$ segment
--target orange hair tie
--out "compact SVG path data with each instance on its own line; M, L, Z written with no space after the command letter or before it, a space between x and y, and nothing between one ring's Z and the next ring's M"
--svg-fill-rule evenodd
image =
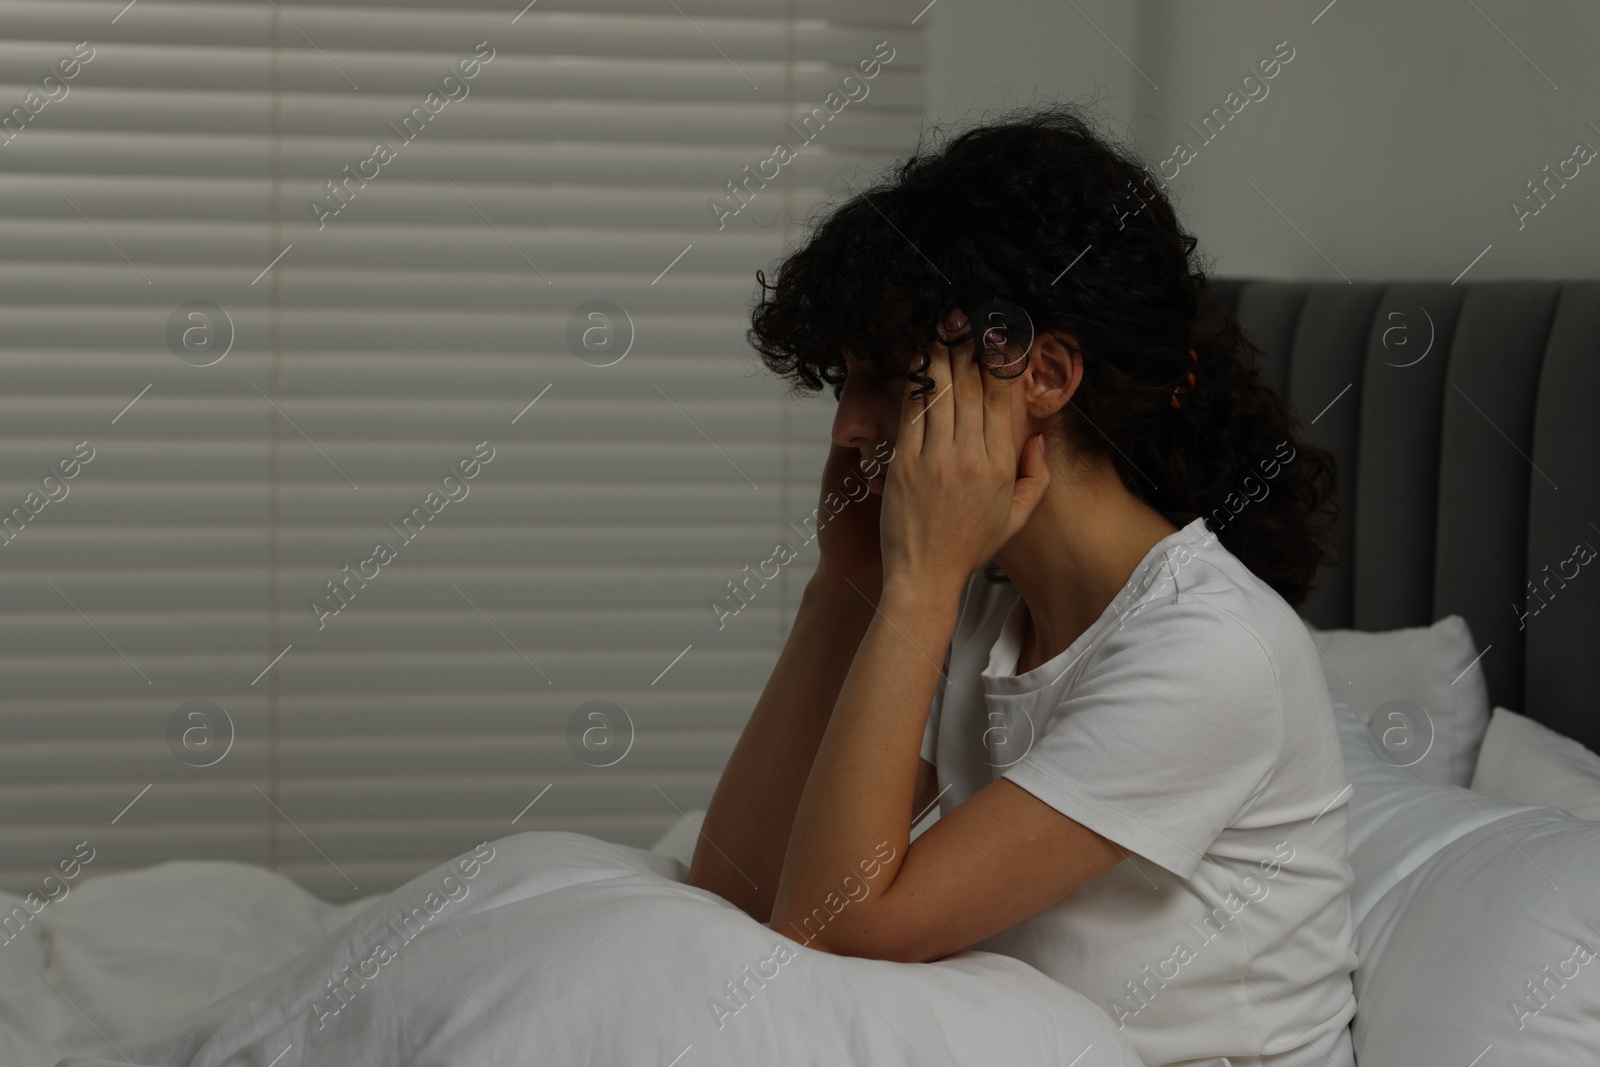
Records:
M1181 409L1181 402L1177 399L1177 394L1186 393L1192 390L1195 384L1195 373L1192 369L1187 375L1186 383L1175 388L1170 399L1170 406L1175 409ZM1198 361L1197 353L1193 347L1188 350L1192 361L1197 365Z

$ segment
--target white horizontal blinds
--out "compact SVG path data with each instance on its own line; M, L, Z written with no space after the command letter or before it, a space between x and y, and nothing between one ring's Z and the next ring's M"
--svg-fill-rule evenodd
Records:
M84 839L96 849L88 874L177 857L268 860L268 808L250 781L269 789L268 692L248 685L270 636L272 413L247 383L271 381L271 292L247 284L271 249L271 22L258 11L235 4L139 4L116 20L120 4L0 3L0 431L0 518L16 515L55 465L86 441L94 457L0 547L0 888L22 892ZM222 282L236 340L222 364L203 370L181 363L165 343L166 319L179 303ZM180 763L164 740L168 717L193 697L215 699L231 714L238 738L221 763L203 771ZM59 63L79 50L87 57L66 77Z
M476 841L521 829L566 829L646 846L684 809L702 807L774 660L814 547L721 628L707 602L766 558L813 506L832 404L793 404L742 343L754 272L781 255L791 218L844 187L837 171L859 163L867 174L913 141L922 103L920 30L896 4L593 4L326 4L184 3L92 4L0 4L0 54L8 71L44 69L86 37L97 51L64 97L0 151L5 323L0 359L6 501L84 438L98 450L70 490L0 553L7 642L0 707L0 842L10 883L89 837L101 871L188 855L265 861L332 899L380 891ZM168 716L192 698L225 707L238 733L232 752L210 767L185 766L166 741ZM569 717L596 698L620 704L637 728L631 749L611 767L588 766L569 746ZM191 300L225 308L234 348L212 367L187 366L168 349L167 318ZM625 358L569 350L573 310L599 299L625 309L610 321ZM804 150L739 201L725 186L769 159L778 140ZM823 103L858 63L891 54L843 105ZM811 115L810 144L784 121ZM475 477L440 480L464 458Z

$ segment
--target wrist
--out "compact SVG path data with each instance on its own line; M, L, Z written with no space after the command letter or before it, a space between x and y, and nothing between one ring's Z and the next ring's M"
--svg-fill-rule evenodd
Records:
M956 583L936 581L902 575L897 575L886 578L879 601L881 610L887 611L891 608L911 614L936 616L947 611L952 614L956 611L965 582Z
M870 614L882 596L883 589L881 580L866 579L858 576L844 576L818 570L806 582L804 597L840 610L857 610Z

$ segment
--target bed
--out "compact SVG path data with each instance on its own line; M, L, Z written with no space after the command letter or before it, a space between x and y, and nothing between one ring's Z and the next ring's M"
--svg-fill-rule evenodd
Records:
M1515 607L1529 603L1528 583L1545 579L1583 538L1600 538L1600 480L1593 465L1600 454L1600 429L1590 409L1600 391L1600 281L1409 282L1336 284L1223 279L1217 286L1217 303L1233 311L1267 356L1266 373L1307 424L1307 439L1334 452L1339 465L1340 534L1349 548L1346 560L1321 572L1318 589L1300 612L1313 626L1378 631L1421 626L1454 613L1464 617L1481 649L1491 702L1513 708L1592 749L1600 748L1600 719L1593 700L1600 687L1600 582L1572 581L1522 626Z
M719 899L681 883L695 831L687 821L647 852L572 834L528 833L485 843L385 895L338 905L319 900L276 873L236 863L178 862L96 879L52 873L68 891L37 908L13 895L0 950L0 1062L8 1067L251 1064L257 1067L377 1063L897 1064L1138 1065L1104 1011L1013 959L971 951L923 966L800 953ZM1600 383L1600 282L1334 284L1222 279L1215 292L1266 352L1268 376L1299 412L1310 439L1338 457L1345 559L1327 568L1302 614L1319 632L1374 635L1379 649L1435 640L1438 620L1463 619L1476 651L1448 692L1482 684L1478 702L1513 709L1565 739L1599 749L1600 576L1560 577L1575 540L1600 543L1600 422L1584 413ZM1351 821L1360 945L1356 1047L1364 1067L1600 1062L1600 962L1587 967L1571 943L1599 946L1600 825L1541 802L1473 793L1462 782L1424 781L1373 746L1371 726L1340 697L1340 725L1355 791ZM1465 654L1456 643L1444 658L1453 671Z

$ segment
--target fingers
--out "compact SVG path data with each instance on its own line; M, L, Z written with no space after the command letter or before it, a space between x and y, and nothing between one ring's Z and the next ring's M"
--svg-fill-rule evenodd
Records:
M1024 444L1021 456L1020 472L1013 486L1010 515L1005 534L1007 540L1020 530L1041 500L1051 481L1050 472L1044 460L1044 434L1034 434Z
M926 401L913 395L918 385L908 377L903 387L899 424L895 445L897 454L902 457L912 457L920 454L923 450L926 421L925 415Z
M984 450L984 373L974 358L977 350L975 332L974 339L951 351L952 391L954 418L954 438L958 448ZM964 323L965 316L957 311L951 314Z
M931 446L947 447L954 437L955 415L955 404L953 395L952 350L944 344L935 343L930 347L931 359L926 374L934 379L932 390L926 399L922 419L924 426L924 452Z
M1004 439L1004 451L1007 463L1015 461L1010 441L1009 400L1005 383L986 373L976 360L977 338L965 313L954 308L939 328L941 338L950 339L967 333L969 339L954 347L936 342L929 347L929 365L923 373L934 381L926 397L912 399L916 386L909 379L902 411L900 443L918 452L948 444L964 448L979 447L993 457L1002 453L994 444Z
M991 371L981 374L982 434L984 450L992 462L1009 470L1015 470L1016 456L1013 432L1013 404L1010 390L1013 379L999 377Z

